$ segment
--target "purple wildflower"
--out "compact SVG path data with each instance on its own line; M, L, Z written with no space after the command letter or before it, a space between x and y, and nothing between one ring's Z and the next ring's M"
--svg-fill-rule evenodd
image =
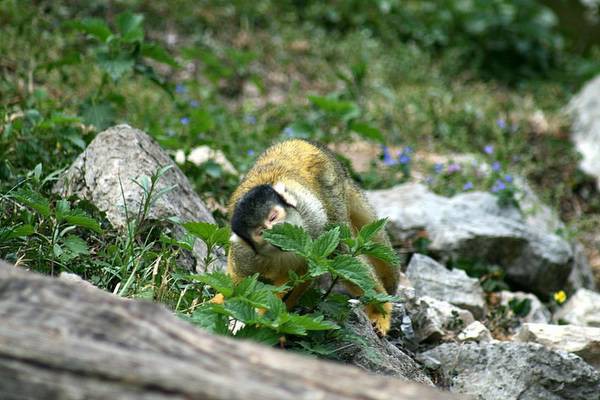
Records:
M496 125L501 129L506 129L507 123L506 125L506 120L502 118L500 118L496 120Z
M494 151L494 146L492 145L486 145L484 148L484 152L489 155L491 155Z
M494 161L492 165L492 170L496 172L500 170L501 169L501 165L500 162L496 161Z
M456 163L452 163L448 165L447 170L448 173L452 173L457 172L461 170L461 168L460 164Z
M466 182L463 186L463 190L466 191L473 189L474 186L472 182L470 181Z
M399 162L395 159L394 159L392 155L391 155L388 147L384 145L383 147L382 145L383 157L383 161L384 165L389 166L391 166L396 164Z
M180 119L180 123L184 125L188 125L190 121L189 117L183 117Z
M192 108L197 108L199 106L199 102L196 100L191 100L189 103Z
M250 156L254 156L255 152L253 149L249 149L248 151L247 149L247 155Z
M491 190L493 193L497 193L498 192L506 189L506 186L504 182L499 179L498 179L493 186Z
M513 177L510 175L508 174L504 176L504 181L508 183L512 183L513 181Z
M283 134L287 136L288 137L292 137L294 136L294 132L293 128L292 128L288 126L283 130Z
M403 153L404 154L401 154L398 161L399 161L399 163L404 165L410 163L411 159L412 158L408 155Z
M444 167L444 164L442 163L437 163L435 164L434 165L434 170L436 174L438 174L443 171Z
M175 89L176 93L181 94L185 93L187 90L186 86L182 84L177 84Z

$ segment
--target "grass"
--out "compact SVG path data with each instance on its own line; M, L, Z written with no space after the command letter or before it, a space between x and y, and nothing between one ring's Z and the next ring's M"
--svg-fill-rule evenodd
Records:
M576 169L578 157L569 140L569 119L560 111L584 79L571 79L579 57L546 74L509 83L492 79L464 61L464 48L433 49L413 40L391 40L355 27L340 32L314 20L303 21L287 7L276 7L267 0L256 4L179 1L176 8L158 2L129 1L72 6L74 2L29 2L10 0L0 3L0 94L0 258L43 273L76 272L100 287L124 296L148 298L164 302L180 313L192 311L206 293L205 287L189 280L175 262L182 247L160 240L159 227L136 225L125 233L112 229L99 211L86 201L59 198L50 191L58 173L70 164L101 129L124 121L147 132L174 157L179 149L186 153L203 144L222 151L241 175L249 168L257 155L273 142L288 137L307 137L327 143L345 143L359 138L377 150L369 169L352 172L365 188L387 187L408 180L422 180L439 193L451 195L467 190L491 190L510 203L515 190L509 178L517 174L528 178L540 195L590 247L600 213L595 186ZM224 206L240 178L212 162L197 166L187 161L180 166L201 196ZM102 233L88 226L73 224L59 215L64 201L102 229ZM491 166L492 173L482 174L468 163L455 164L463 153ZM90 17L104 21L117 39L106 39ZM143 24L132 15L119 17L127 9L144 16ZM226 216L215 206L216 221L225 226ZM592 53L586 57L586 65L598 65L598 57Z

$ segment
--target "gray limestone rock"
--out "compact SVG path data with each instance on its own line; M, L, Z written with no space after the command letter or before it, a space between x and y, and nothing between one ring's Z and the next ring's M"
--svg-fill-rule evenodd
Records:
M468 277L465 271L457 269L450 270L429 257L419 254L414 254L407 268L407 276L413 285L417 296L428 296L438 300L445 301L459 307L470 311L476 319L484 316L485 312L485 306L484 293L477 279Z
M176 217L185 222L194 221L215 222L210 212L196 193L183 173L175 164L164 150L159 147L146 133L126 125L118 125L99 133L86 149L63 174L55 186L54 190L64 196L76 195L81 198L89 200L99 209L106 212L107 217L113 226L120 228L125 227L127 219L125 204L130 216L135 214L144 200L144 191L133 181L154 175L161 167L173 165L157 183L156 192L173 186L173 190L169 191L157 201L149 210L147 218L151 220L165 220L170 217ZM204 270L203 260L206 254L206 245L198 239L194 248L193 255L194 260L190 257L180 260L188 267L193 268L194 264L197 270ZM223 265L223 253L215 253L218 259L210 267L219 270ZM181 235L183 230L178 226L172 225L176 234Z
M586 289L579 289L573 296L569 298L565 304L554 314L554 320L558 322L565 322L574 325L600 327L600 294Z
M450 391L474 396L479 399L489 400L600 400L600 373L576 355L562 351L548 349L541 345L533 343L502 342L484 343L467 342L462 344L446 343L421 354L422 359L426 364L438 369L449 385Z

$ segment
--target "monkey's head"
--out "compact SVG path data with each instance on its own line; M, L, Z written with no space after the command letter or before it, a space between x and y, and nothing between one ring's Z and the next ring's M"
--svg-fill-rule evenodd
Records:
M295 200L286 192L283 186L278 184L274 186L266 184L256 186L247 192L236 204L233 213L231 221L231 225L233 233L251 247L255 253L259 253L263 254L269 251L275 250L275 247L266 242L263 237L263 232L277 224L286 222L296 225L303 226L302 219L296 208Z

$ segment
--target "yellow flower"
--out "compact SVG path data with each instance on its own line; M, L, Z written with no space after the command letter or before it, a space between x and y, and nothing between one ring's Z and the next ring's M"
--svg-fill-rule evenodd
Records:
M566 293L562 290L555 292L553 296L555 301L559 304L561 304L565 302L567 297Z

